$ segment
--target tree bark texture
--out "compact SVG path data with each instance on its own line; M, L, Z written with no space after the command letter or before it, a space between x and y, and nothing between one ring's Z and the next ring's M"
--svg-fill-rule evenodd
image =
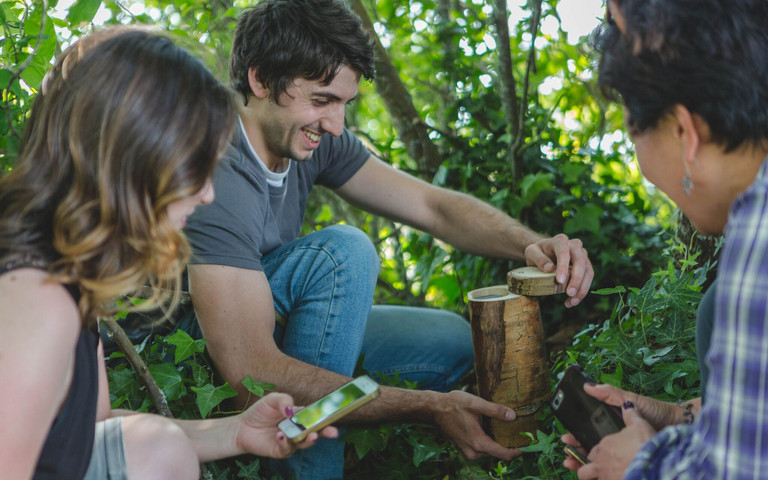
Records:
M501 99L504 116L508 120L506 132L513 139L518 133L519 111L515 81L513 72L506 0L495 0L494 7L493 21L495 25L498 61L498 70L499 94ZM507 157L512 170L512 177L517 178L519 172L514 150L510 147Z
M543 326L541 320L538 299L509 293L507 284L475 290L469 293L469 307L479 395L484 399L507 406L515 410L518 418L512 422L491 419L488 426L489 434L500 444L509 447L518 447L528 445L530 441L522 432L536 433L538 427L536 417L541 402L549 396L550 392Z

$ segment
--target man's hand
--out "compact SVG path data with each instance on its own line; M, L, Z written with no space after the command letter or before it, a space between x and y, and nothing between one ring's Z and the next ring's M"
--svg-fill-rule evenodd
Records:
M460 391L452 391L441 395L441 399L434 415L434 421L446 437L453 441L467 458L471 460L490 455L505 460L509 460L522 454L520 450L513 448L507 448L497 443L483 431L480 421L481 415L503 420L513 421L516 417L513 410L505 406L489 402L469 393Z
M535 266L546 273L555 271L557 283L564 284L567 280L566 293L569 297L565 303L566 307L572 307L578 305L588 293L594 274L592 265L580 239L570 239L564 234L559 234L553 237L544 239L529 245L525 250L525 257L528 265Z

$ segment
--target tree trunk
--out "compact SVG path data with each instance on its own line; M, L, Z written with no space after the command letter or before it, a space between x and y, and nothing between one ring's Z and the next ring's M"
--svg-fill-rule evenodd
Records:
M399 136L400 140L404 143L409 154L415 160L422 171L435 172L441 163L442 158L436 147L429 138L429 128L421 118L413 104L412 99L402 82L386 50L381 43L375 31L371 20L361 0L350 0L351 7L360 17L365 28L375 43L375 64L377 75L376 88L392 118L393 124Z
M514 149L511 147L518 132L519 118L519 110L514 76L512 66L510 39L508 24L507 5L507 0L495 0L493 17L496 33L497 50L499 75L497 79L499 83L499 91L504 115L508 120L506 131L510 139L510 146L507 156L512 172L512 177L518 180L519 170Z

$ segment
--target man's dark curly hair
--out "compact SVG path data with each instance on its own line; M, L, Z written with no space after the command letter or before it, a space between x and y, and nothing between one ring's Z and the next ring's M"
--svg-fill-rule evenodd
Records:
M251 67L256 67L259 79L269 90L272 101L279 104L279 97L296 77L311 80L322 80L326 85L331 83L341 66L347 65L370 81L375 76L373 43L363 28L360 18L340 0L265 0L242 12L238 19L230 59L230 78L234 88L242 95L245 105L252 94L248 79L248 72Z
M610 99L621 101L628 110L630 127L641 131L654 127L678 103L705 120L710 128L713 140L731 150L743 144L762 145L768 138L768 0L618 0L618 5L623 21L607 22L595 31L593 40L599 54L598 85Z

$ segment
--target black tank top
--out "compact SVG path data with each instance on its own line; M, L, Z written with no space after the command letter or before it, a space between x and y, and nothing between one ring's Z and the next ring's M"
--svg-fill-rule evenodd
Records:
M86 474L92 453L95 431L97 399L98 395L98 364L97 349L99 337L97 331L83 328L76 346L75 363L71 384L63 405L50 430L42 450L33 476L33 480L82 480ZM25 267L41 267L35 263L16 263L9 265L0 266L0 275L12 270ZM72 285L65 285L77 305L80 295L78 289ZM34 335L30 335L30 341L34 341Z

